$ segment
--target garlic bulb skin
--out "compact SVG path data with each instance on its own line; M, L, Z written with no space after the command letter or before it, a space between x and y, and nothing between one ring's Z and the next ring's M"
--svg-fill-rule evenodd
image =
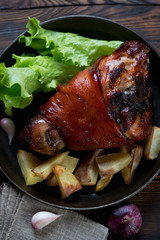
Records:
M58 215L50 212L44 211L40 211L33 215L31 222L33 228L38 231L41 230L41 229L49 224L54 221L62 215Z
M0 121L0 125L5 132L7 133L9 140L9 144L11 144L11 142L15 134L15 125L13 121L14 120L12 120L9 118L2 118Z

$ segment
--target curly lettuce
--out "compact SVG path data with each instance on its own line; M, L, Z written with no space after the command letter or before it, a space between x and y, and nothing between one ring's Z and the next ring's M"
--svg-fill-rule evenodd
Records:
M5 67L4 63L0 63L0 100L3 101L5 107L5 111L8 115L12 115L12 107L21 109L27 106L32 102L33 98L33 94L37 92L48 92L56 89L58 83L64 84L68 82L80 69L76 67L72 67L67 65L60 62L56 62L53 57L45 56L37 56L33 57L29 56L18 56L13 54L13 58L17 61L12 67Z
M22 35L19 40L19 42L24 42L26 46L28 46L38 51L39 54L44 55L51 55L58 60L74 66L81 67L85 68L89 66L97 59L103 55L109 55L118 47L123 43L120 41L109 41L92 39L81 36L77 34L60 32L49 30L44 29L39 25L40 21L35 18L29 18L27 25L28 33L31 35L29 36Z

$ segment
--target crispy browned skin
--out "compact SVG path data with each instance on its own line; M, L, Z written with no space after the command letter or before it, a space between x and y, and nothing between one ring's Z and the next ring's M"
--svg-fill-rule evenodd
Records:
M135 141L140 141L145 139L149 134L151 130L152 118L152 109L151 90L152 89L148 88L147 82L149 74L149 48L141 43L134 41L128 41L123 44L110 56L106 58L102 59L98 67L100 74L99 76L101 80L102 90L104 98L108 106L111 115L117 123L121 126L122 130L126 137Z
M127 41L118 48L112 55L103 57L95 62L92 66L83 71L79 72L68 84L64 86L60 85L57 92L45 105L41 107L39 115L27 123L21 134L20 139L23 143L27 143L29 148L39 152L52 155L64 146L64 144L72 150L92 150L102 148L110 148L122 146L137 141L142 141L150 134L152 123L152 104L150 90L147 85L147 81L149 73L149 49L144 45L136 41Z
M20 141L26 145L31 149L37 152L41 152L44 154L52 155L60 149L64 147L65 145L57 130L48 123L47 119L42 117L41 115L37 115L37 116L29 120L25 127L24 128L20 136Z

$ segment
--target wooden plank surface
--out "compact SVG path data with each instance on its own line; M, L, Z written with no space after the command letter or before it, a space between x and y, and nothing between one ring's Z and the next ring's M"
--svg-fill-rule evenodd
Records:
M0 9L22 9L31 8L48 7L61 6L86 5L102 5L100 4L107 5L114 5L118 4L131 5L160 5L160 1L158 0L13 0L15 1L8 0L2 1L4 0L0 0Z
M0 46L0 55L6 46L7 47L9 43L15 39L21 33L26 30L25 26L27 22L28 16L37 18L41 21L46 21L46 20L60 16L69 15L79 14L86 15L91 15L103 17L116 21L121 24L127 27L141 35L160 53L160 23L159 19L160 13L160 6L142 6L144 7L138 6L123 6L123 9L120 5L112 6L104 6L98 5L100 6L79 6L67 7L59 8L61 7L49 8L43 8L23 10L5 10L7 11L0 10L0 37L1 41Z
M91 15L103 17L116 21L135 31L146 39L158 52L160 55L160 0L92 0L75 0L71 1L57 0L42 0L44 1L36 0L16 0L12 1L0 0L0 55L5 47L26 29L25 26L27 22L27 17L37 17L41 22L55 17L74 14ZM155 180L150 183L145 189L124 203L133 203L140 207L143 219L143 223L141 232L133 240L160 240L159 221L160 223L160 175ZM83 213L94 220L107 226L107 217L109 213L113 208L108 208L97 212L97 215L95 212ZM4 175L0 171L0 183L3 181L8 181ZM117 237L112 234L110 234L108 240L121 240Z

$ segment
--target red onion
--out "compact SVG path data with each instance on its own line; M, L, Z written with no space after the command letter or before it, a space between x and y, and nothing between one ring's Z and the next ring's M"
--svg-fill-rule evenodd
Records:
M120 235L125 238L135 235L140 231L142 223L142 217L139 209L136 205L132 204L124 206L123 206L114 211L109 217L108 220L108 225L110 229L111 229L113 233Z

